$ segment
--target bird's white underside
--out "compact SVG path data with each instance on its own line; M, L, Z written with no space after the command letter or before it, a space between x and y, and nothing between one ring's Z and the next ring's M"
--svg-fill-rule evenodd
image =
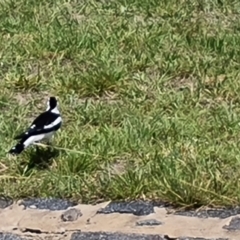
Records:
M53 136L55 132L53 130L52 132L43 134L41 134L29 137L24 143L23 142L25 148L34 143L37 142L44 140L49 140L47 141L51 140L51 139Z

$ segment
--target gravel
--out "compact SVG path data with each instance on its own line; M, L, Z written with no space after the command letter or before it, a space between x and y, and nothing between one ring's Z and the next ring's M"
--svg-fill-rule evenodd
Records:
M130 202L112 202L109 204L104 208L97 211L98 214L104 214L119 213L132 214L138 216L148 215L149 214L154 213L154 208L155 206L159 207L163 207L167 206L166 204L161 202L157 203L145 201L134 201Z
M20 205L24 205L25 208L30 208L45 209L53 211L60 210L65 210L70 207L76 206L78 204L68 201L69 200L57 199L53 198L45 199L41 198L43 199L27 199L22 201Z
M205 210L195 211L178 211L173 214L178 215L180 215L192 217L207 218L211 217L212 218L218 218L222 219L226 218L240 214L240 207L234 207L236 208L220 209Z
M154 212L154 207L168 207L172 208L169 204L162 202L140 201L124 202L112 202L104 208L98 210L96 214L104 214L119 213L132 214L138 216L148 215ZM67 208L76 206L77 204L73 202L67 200L51 198L50 199L40 198L35 199L26 199L22 201L21 205L23 205L27 208L32 208L53 210L66 210ZM234 207L236 208L216 209L209 210L189 211L177 211L173 214L192 217L207 218L211 217L212 218L218 218L222 219L226 218L240 214L240 207ZM0 208L4 208L7 207L13 203L12 199L5 197L0 197Z
M96 233L82 232L76 232L72 234L71 239L72 240L167 240L171 239L170 237L161 235L155 235L135 234L131 234L113 233L95 232ZM181 237L183 238L173 239L178 240L229 240L227 239L213 239L197 238L185 237Z
M1 195L0 198L0 209L2 209L6 208L11 205L13 204L13 199L9 197Z
M22 238L19 236L14 234L8 233L0 233L0 240L24 240L24 238Z
M135 234L130 234L114 233L94 232L96 233L88 232L84 232L86 233L80 232L74 232L71 237L71 240L167 240L172 239L167 236L155 235ZM26 240L26 239L14 234L8 233L0 233L0 240ZM182 237L175 240L229 240L227 239L214 239L196 238ZM51 239L47 237L46 237L46 239Z
M240 230L240 219L239 217L235 217L230 221L229 225L227 225L223 226L223 229L228 229L226 230L233 231Z
M76 232L72 234L71 239L72 240L167 240L164 236L154 235L147 235L141 234L143 235L137 234L130 234L114 233L110 233L98 232L92 233L84 232L86 233L80 232Z

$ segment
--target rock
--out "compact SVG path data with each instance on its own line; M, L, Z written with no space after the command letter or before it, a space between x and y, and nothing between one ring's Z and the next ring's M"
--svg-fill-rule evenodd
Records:
M141 220L136 222L136 225L139 226L151 226L162 225L163 223L155 219L147 219L145 220Z
M240 217L234 217L230 222L230 224L228 225L223 226L223 229L226 229L230 231L240 230Z
M132 201L134 202L112 202L104 208L97 211L97 214L103 214L118 213L122 213L133 214L138 216L147 215L153 213L154 213L154 204L150 202L136 201Z
M64 212L61 216L62 221L76 221L80 216L81 218L82 214L80 210L75 208L71 208L73 209L70 209Z

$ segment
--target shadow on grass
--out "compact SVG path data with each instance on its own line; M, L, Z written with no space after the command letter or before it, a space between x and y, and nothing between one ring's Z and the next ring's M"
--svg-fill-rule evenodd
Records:
M36 147L36 151L33 151L30 155L30 159L28 165L28 170L30 170L34 168L36 168L39 170L43 170L49 168L51 165L54 158L59 156L59 150L51 148L50 147L45 149Z

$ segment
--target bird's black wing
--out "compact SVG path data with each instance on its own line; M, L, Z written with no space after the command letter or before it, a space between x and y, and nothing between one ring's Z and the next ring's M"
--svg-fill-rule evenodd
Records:
M56 130L60 127L61 123L61 121L55 126L50 126L50 124L54 122L57 118L60 118L60 116L61 115L50 112L43 112L33 121L31 125L26 131L15 137L15 139L20 139L27 138L30 136L45 133L47 133L51 131ZM49 128L46 128L47 127Z
M36 126L33 128L39 129L43 128L48 125L52 123L59 117L60 117L60 114L57 114L52 112L46 111L48 112L44 112L37 117L32 123L31 126Z

